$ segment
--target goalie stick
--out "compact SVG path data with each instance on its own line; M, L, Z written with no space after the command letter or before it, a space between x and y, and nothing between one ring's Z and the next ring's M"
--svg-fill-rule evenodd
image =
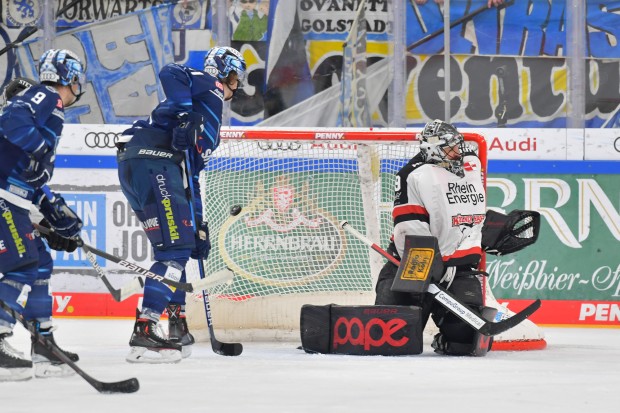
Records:
M55 356L72 369L92 386L100 393L134 393L140 389L139 381L135 378L131 378L126 380L115 382L103 382L96 379L85 372L62 351L58 347L55 343L36 331L35 327L24 318L23 315L15 311L4 302L0 300L0 307L14 318L19 321L35 339Z
M208 292L204 290L202 295L202 299L205 311L212 350L217 354L225 356L237 356L241 354L243 350L243 347L241 343L228 343L220 342L215 336ZM194 231L196 232L197 223L194 208L194 188L190 171L192 171L189 153L186 149L185 154L185 162L187 182L190 196L190 207L191 215L193 218L192 223ZM204 263L202 259L197 259L200 278L204 280L205 274Z
M496 322L487 321L470 310L455 297L437 284L431 283L428 289L428 293L432 294L434 299L465 322L485 336L494 336L510 329L523 321L540 308L541 304L540 298L538 299L523 310L509 318ZM340 223L340 226L372 249L380 254L396 265L400 266L400 261L366 237L354 228L345 220Z

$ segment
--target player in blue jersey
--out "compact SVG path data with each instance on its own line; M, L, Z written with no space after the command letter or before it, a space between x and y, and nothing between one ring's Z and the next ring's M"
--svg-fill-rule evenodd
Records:
M231 99L245 77L246 63L238 51L229 47L215 47L206 54L204 71L176 64L166 65L158 75L167 98L156 106L148 120L135 122L132 127L124 132L118 145L119 178L122 190L141 223L154 250L155 261L150 270L171 280L185 280L185 266L190 258L206 260L210 249L207 223L203 222L199 177L208 157L220 144L219 132L222 120L223 102ZM185 293L179 290L175 291L165 284L148 278L145 284L142 308L137 311L137 317L130 343L131 350L126 360L130 362L168 363L180 361L182 357L189 356L194 339L188 330L184 312ZM191 214L189 193L184 180L184 151L188 151L192 167L187 173L193 182L196 217ZM168 338L158 335L157 324L165 308L169 312ZM192 229L195 218L197 230Z
M49 291L49 281L53 265L51 257L31 221L30 210L34 205L44 217L42 224L54 230L47 243L54 249L74 250L78 244L69 238L79 235L82 223L59 194L51 193L46 185L53 175L55 153L64 123L64 109L77 101L83 93L84 79L84 68L79 58L72 51L52 49L43 54L39 63L39 85L34 85L26 79L16 79L5 89L6 103L0 116L0 300L33 324L39 333L54 341L52 330L52 298ZM30 361L11 347L6 340L11 335L15 320L9 313L0 310L0 380L24 380L32 377L33 363L35 377L69 376L73 371L33 338ZM64 351L73 361L79 360L76 354Z

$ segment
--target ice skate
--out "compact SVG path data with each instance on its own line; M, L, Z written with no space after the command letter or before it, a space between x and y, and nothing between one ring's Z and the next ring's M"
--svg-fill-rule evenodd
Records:
M151 363L155 364L162 363L176 363L182 360L181 345L166 339L158 333L157 322L146 318L137 318L129 344L131 348L130 352L125 360L131 363Z
M181 305L173 304L167 305L168 317L168 336L169 340L182 346L182 357L186 358L190 356L192 352L192 345L196 342L193 336L189 331L187 324L186 317Z
M65 377L71 376L75 374L74 370L64 362L54 355L51 348L40 342L36 337L32 336L31 339L32 344L31 349L32 362L34 366L34 375L38 378ZM37 331L51 343L55 345L62 352L73 362L79 361L79 355L62 349L56 344L53 333L54 327L43 328L36 322Z
M32 370L33 365L31 361L24 358L23 353L17 351L10 345L6 339L12 335L12 332L0 333L0 381L20 381L32 379Z

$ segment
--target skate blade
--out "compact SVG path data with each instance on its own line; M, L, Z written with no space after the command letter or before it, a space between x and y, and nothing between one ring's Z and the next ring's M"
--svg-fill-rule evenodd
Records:
M53 364L48 361L44 361L40 362L34 362L34 376L37 378L56 378L69 377L74 375L75 371L71 367L66 364Z
M24 381L32 379L33 373L32 368L0 368L0 382L19 381Z
M182 350L181 351L183 360L184 359L190 357L192 353L192 345L184 345L186 346L182 346Z
M130 363L148 363L153 364L176 363L180 362L182 358L182 352L178 350L168 349L151 349L143 347L131 347L130 352L126 358L126 361Z

